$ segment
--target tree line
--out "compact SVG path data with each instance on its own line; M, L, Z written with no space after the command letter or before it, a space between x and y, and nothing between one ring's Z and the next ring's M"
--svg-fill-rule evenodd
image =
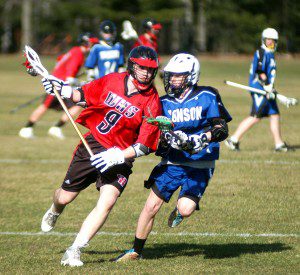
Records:
M109 19L115 22L118 28L118 39L126 44L120 37L123 20L130 20L139 33L143 31L141 23L144 18L154 18L162 23L163 27L160 35L159 44L161 53L169 54L181 51L189 51L194 53L205 52L236 53L250 53L259 45L262 30L267 27L272 27L278 30L280 36L279 45L279 51L294 53L300 51L300 1L294 0L274 0L270 1L258 0L167 0L84 0L0 0L1 24L0 32L2 53L18 51L22 48L24 44L29 44L47 53L58 53L76 42L76 37L81 33L87 31L97 34L100 22L105 19Z

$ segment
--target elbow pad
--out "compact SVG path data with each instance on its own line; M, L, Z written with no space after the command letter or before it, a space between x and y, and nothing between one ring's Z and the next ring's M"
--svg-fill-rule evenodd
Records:
M81 107L86 107L86 103L83 89L81 88L76 89L80 92L80 96L81 96L80 100L76 105L80 106Z
M211 124L212 126L211 130L210 128L211 136L211 142L220 142L224 140L228 137L228 126L225 120L220 118L216 119L214 119Z
M149 148L146 146L140 143L135 143L137 144L133 144L132 146L135 152L136 156L136 157L140 157L146 155L148 155L150 152L150 148Z

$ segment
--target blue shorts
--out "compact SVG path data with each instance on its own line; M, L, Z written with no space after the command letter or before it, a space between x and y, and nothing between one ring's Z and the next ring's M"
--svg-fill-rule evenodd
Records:
M272 115L279 114L279 108L278 108L276 100L267 100L266 96L255 93L251 93L252 99L252 104L251 113L250 115L254 117L261 118L266 117ZM251 87L252 87L263 90L262 86L258 83L256 83L251 85Z
M166 202L170 202L169 201L175 191L180 187L181 187L180 193L178 198L187 197L193 200L197 205L197 209L199 209L199 202L204 193L209 181L213 174L214 170L213 168L201 169L184 166L172 165L157 165L153 170L148 180L149 181L145 181L145 188L150 188L151 187L155 194Z

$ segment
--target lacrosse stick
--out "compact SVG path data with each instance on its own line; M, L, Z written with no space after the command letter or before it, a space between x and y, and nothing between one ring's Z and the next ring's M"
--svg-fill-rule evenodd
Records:
M239 88L257 93L257 94L266 95L267 95L268 92L255 88L240 84L233 82L224 80L225 84L238 88ZM298 100L295 98L290 98L278 93L277 92L276 96L279 102L284 105L288 108L291 106L294 106L298 104Z
M183 139L173 131L174 125L172 121L168 118L164 116L157 116L156 118L152 117L146 117L147 124L148 123L158 127L165 135L166 140L170 140L173 138L177 141L179 141L182 147L187 151L192 151L195 145L194 141L186 140Z
M141 45L143 44L138 37L138 35L136 31L133 27L131 22L128 20L124 20L122 26L123 24L123 33L122 31L121 35L124 40L137 40Z
M25 48L25 53L28 60L30 64L37 73L43 77L47 79L48 79L49 75L48 71L45 68L42 64L38 55L32 48L26 45ZM53 89L54 93L57 98L63 109L67 115L73 126L80 138L85 147L90 155L90 157L94 155L87 142L80 131L72 117L69 112L67 107L66 106L59 93L56 89L54 85L53 84Z

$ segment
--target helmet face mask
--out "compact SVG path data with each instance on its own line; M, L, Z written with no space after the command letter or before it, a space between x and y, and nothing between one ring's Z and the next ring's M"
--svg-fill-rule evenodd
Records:
M134 47L130 53L128 58L128 62L127 71L131 75L133 79L133 83L138 90L142 92L146 90L151 86L154 79L156 75L158 68L158 58L156 53L153 49L144 46Z
M188 80L189 72L181 73L176 73L164 71L164 84L165 90L168 95L172 97L178 98L189 86L188 84Z
M279 39L278 33L275 29L271 28L266 28L262 33L262 48L263 48L268 51L273 52L275 52L277 48L278 39ZM273 44L272 42L273 40Z
M193 55L187 54L178 54L171 58L171 59L168 63L164 69L164 87L166 92L169 96L178 98L189 88L197 84L199 79L200 69L200 65L197 59Z

